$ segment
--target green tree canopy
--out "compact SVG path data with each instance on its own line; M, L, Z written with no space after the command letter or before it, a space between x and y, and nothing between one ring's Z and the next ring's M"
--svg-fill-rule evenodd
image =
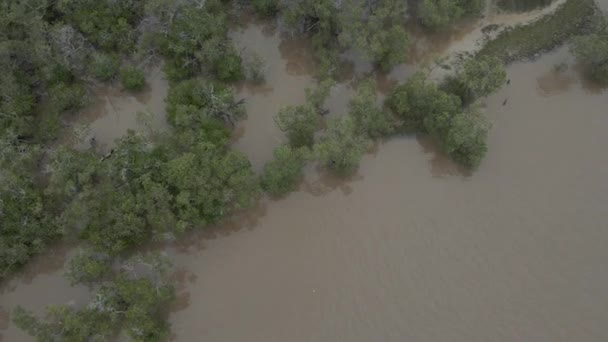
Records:
M15 135L7 135L0 138L0 279L4 278L22 266L33 256L39 253L52 241L61 236L61 231L48 211L47 204L39 187L34 180L38 161L41 156L41 151L38 147L20 144Z
M482 97L488 96L502 87L506 81L506 72L503 64L501 60L495 57L480 56L470 58L466 61L455 77L447 81L447 89L452 92L460 96L464 104L469 104Z
M433 30L442 30L448 28L464 17L469 16L476 16L480 14L485 4L485 0L420 0L418 7L418 16L422 24Z
M197 127L196 123L204 122L208 119L213 119L233 125L239 119L244 115L244 110L240 103L235 101L233 94L229 87L200 78L196 78L180 82L171 87L167 100L167 113L169 122L174 126L184 129L188 127Z
M275 119L280 129L285 132L292 147L296 148L306 146L311 147L314 142L314 132L318 129L321 122L320 114L309 104L297 106L288 106L281 109Z
M351 100L349 104L349 114L353 119L358 131L372 138L377 138L385 136L391 133L394 128L394 121L390 114L379 107L378 102L375 85L373 81L368 79L364 81L358 86L356 95Z
M134 47L136 36L134 32L135 27L141 18L143 13L143 1L137 1L89 0L61 0L57 2L57 9L62 13L64 20L72 25L86 36L92 43L101 48L108 51L121 51L126 52L130 50Z
M341 44L346 47L352 47L361 52L371 61L384 71L388 71L394 66L405 61L409 39L403 25L407 16L406 2L397 0L383 0L367 4L354 0L347 2L340 14L342 28L339 37Z
M209 0L202 7L192 5L180 7L171 20L167 34L160 37L161 43L161 50L167 59L165 69L169 78L173 80L179 80L195 76L204 71L212 72L218 79L225 81L233 81L243 78L241 59L227 35L226 9L221 1Z
M130 91L139 91L143 89L145 85L145 77L143 71L131 66L127 66L120 71L120 76L121 82L124 88Z
M443 148L452 158L466 167L472 169L478 167L487 151L486 140L490 126L486 119L479 112L476 108L469 108L469 110L459 113L452 117L447 131L439 137Z
M341 176L347 176L353 173L357 170L360 160L370 145L370 141L365 135L359 134L357 127L353 119L348 115L343 117L330 121L326 133L318 144L315 145L315 153L321 165L325 168Z
M608 84L608 33L604 32L600 32L576 38L571 49L574 53L578 61L582 63L584 66L588 75L594 80L602 84Z
M432 125L427 121L446 113L450 116L459 111L461 106L461 101L457 96L440 90L436 85L427 81L425 75L421 73L417 73L407 80L404 84L397 86L387 100L388 107L394 111L402 121L403 127L407 130L416 132L421 131L430 131Z
M277 197L282 196L296 189L299 181L303 176L302 170L309 156L309 152L307 148L293 148L287 145L283 145L274 150L274 159L265 165L263 174L261 178L261 182L263 189L272 195Z
M40 341L63 341L72 342L106 340L110 339L122 330L134 341L163 341L168 337L169 327L165 320L166 306L174 296L174 290L167 280L167 263L154 256L144 256L135 258L122 268L127 269L133 269L135 260L139 266L147 270L148 275L144 276L133 272L121 271L111 280L104 282L96 292L89 304L79 309L66 305L51 306L47 310L47 319L43 320L35 317L32 313L18 306L13 313L13 320L16 325Z

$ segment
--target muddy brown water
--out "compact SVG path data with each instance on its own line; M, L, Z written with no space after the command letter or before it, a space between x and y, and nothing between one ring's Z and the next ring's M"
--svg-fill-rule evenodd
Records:
M73 131L80 133L70 137L70 142L82 148L88 148L91 144L91 138L99 149L106 151L114 146L115 140L125 135L130 130L146 134L161 132L168 129L165 113L165 99L168 91L169 85L161 70L161 66L157 65L146 69L146 86L141 92L133 94L123 90L120 85L113 85L96 87L92 92L92 101L89 106L75 116L71 124L77 128Z
M425 137L400 137L380 144L374 152L365 156L358 174L345 182L318 173L312 165L300 190L279 201L266 201L210 232L196 232L167 247L174 260L178 282L178 297L170 317L175 341L608 341L608 270L608 226L606 222L608 154L604 152L608 141L608 91L584 83L566 48L531 62L514 64L507 69L511 83L485 101L485 109L493 125L489 138L489 152L478 171L467 175L433 147ZM259 40L259 53L270 61L266 76L272 88L262 92L244 85L238 92L247 98L249 118L240 124L243 134L236 138L235 147L249 155L257 169L271 157L272 149L284 139L273 125L272 116L281 105L302 103L305 87L313 82L310 74L283 49L280 37L256 25L238 33L246 40ZM7 312L19 304L40 313L44 305L84 301L87 289L69 287L61 272L68 252L62 246L32 263L24 274L5 284L0 293L0 341L31 341L6 320ZM339 94L349 86L331 92Z
M547 91L547 77L558 63L572 63L565 48L531 63L517 63L507 70L512 83L485 101L493 127L489 140L489 153L478 171L467 176L420 138L395 138L379 147L376 155L366 155L356 178L338 185L310 175L302 190L280 201L267 202L257 215L253 213L239 231L209 239L188 239L175 259L190 278L184 285L181 307L170 316L176 341L204 340L211 341L606 341L608 337L608 270L606 207L608 200L608 154L603 150L608 141L605 129L608 124L608 97L606 91L584 87L579 77L567 87L558 86Z
M239 47L258 54L265 62L265 83L257 85L245 82L237 87L237 97L245 99L245 105L247 112L247 117L238 123L233 136L234 142L233 147L248 156L257 172L262 170L264 163L272 159L273 149L286 141L284 135L274 121L274 117L282 107L289 105L298 105L305 102L305 89L314 85L312 75L313 71L312 54L308 42L300 39L281 39L281 35L276 28L270 25L251 25L233 32L231 36Z

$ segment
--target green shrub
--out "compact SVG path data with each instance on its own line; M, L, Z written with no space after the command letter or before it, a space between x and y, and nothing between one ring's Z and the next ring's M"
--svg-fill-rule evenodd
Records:
M480 14L486 1L480 0L423 0L419 2L418 9L418 16L423 25L433 30L443 30L454 24L464 17L481 15Z
M315 153L322 167L323 167L340 176L348 176L355 172L363 155L370 145L370 141L365 135L359 134L354 120L349 116L345 116L330 122L326 133L318 144L315 145Z
M244 110L240 102L236 102L231 89L223 85L201 78L197 78L180 82L171 87L167 99L167 111L168 121L175 127L182 129L198 129L197 122L202 122L208 119L213 119L219 122L234 125L236 121L244 115Z
M174 289L169 283L166 275L158 275L159 272L151 272L150 278L135 275L122 271L112 281L106 282L97 288L89 304L78 309L68 305L49 306L45 319L37 318L30 312L18 306L12 314L15 325L40 341L64 341L68 342L85 341L100 341L111 340L122 331L133 341L165 341L169 334L169 326L165 320L165 313L166 307L174 297Z
M246 56L245 68L246 72L246 78L250 81L257 83L263 83L265 79L265 73L266 63L264 59L258 54L253 52Z
M111 263L112 261L109 255L102 253L96 253L89 251L81 252L81 253L70 260L69 267L66 277L71 281L72 285L79 284L79 283L90 284L100 279L111 272Z
M213 69L216 76L219 80L224 81L237 81L243 78L244 74L243 72L242 61L241 57L232 49L227 50L221 57L216 59L213 64Z
M377 103L377 96L375 86L372 81L368 80L361 83L358 88L356 94L351 100L349 104L349 114L354 120L357 127L358 131L372 138L377 138L385 136L391 133L394 129L393 120L390 114L379 107Z
M79 84L74 84L58 83L49 89L49 93L50 103L53 109L59 112L70 111L74 111L80 109L85 104L86 96L85 90Z
M59 1L56 8L63 15L63 19L81 32L95 45L107 51L121 51L125 52L131 50L135 42L135 34L134 29L143 13L143 1L118 1L96 0L75 0L73 1Z
M289 141L291 146L296 148L306 146L311 147L314 142L314 133L319 127L321 120L319 113L309 104L297 106L288 106L281 109L276 117L276 121L280 129L285 132Z
M551 49L563 43L570 38L589 29L596 21L598 8L593 0L568 0L553 13L529 25L519 26L502 32L497 38L486 43L477 55L497 57L505 63L509 63L524 58L532 57L537 54Z
M296 189L299 181L303 175L302 169L306 163L309 153L307 148L303 148L295 149L289 146L285 145L274 150L274 159L264 166L264 172L261 179L261 184L263 189L272 195L277 197L282 196Z
M258 15L265 17L273 17L278 13L279 9L279 0L252 0L253 7Z
M489 95L501 88L506 81L506 72L503 64L501 60L495 57L483 56L477 56L467 60L455 76L449 77L444 83L442 88L447 91L459 96L465 106L469 105L478 99Z
M124 67L120 72L121 82L124 88L130 91L138 91L144 88L145 84L145 78L144 73L140 70L134 67Z
M97 53L92 56L90 71L93 76L99 80L103 81L107 81L111 79L118 73L120 66L120 61L117 55L101 53Z
M471 109L457 114L449 121L449 126L439 138L443 149L457 162L470 169L478 167L487 151L486 140L490 126L482 115L475 109Z
M387 106L401 119L403 128L407 131L414 132L428 132L428 126L424 121L446 112L447 114L452 115L460 110L461 102L457 96L445 92L441 90L434 84L427 81L425 75L421 73L417 73L409 79L403 84L396 87L392 94L387 99Z
M549 5L555 0L498 0L497 5L500 9L508 11L523 12L533 10L537 8L544 7Z
M583 65L588 76L595 81L601 84L608 84L608 33L598 33L579 37L576 38L571 49L574 53L578 61Z

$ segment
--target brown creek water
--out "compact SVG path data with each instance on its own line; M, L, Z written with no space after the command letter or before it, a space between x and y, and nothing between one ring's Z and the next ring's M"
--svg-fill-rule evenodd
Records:
M114 146L115 140L125 135L128 130L145 133L162 132L168 128L165 115L165 98L168 91L169 85L162 72L160 66L154 66L147 69L146 87L143 91L135 95L130 94L116 86L106 86L95 88L92 92L92 102L86 109L79 113L71 124L76 127L75 132L82 132L74 137L70 137L77 146L85 148L89 146L93 137L96 145L103 150L108 150Z
M178 282L178 298L170 315L174 341L535 341L608 341L608 297L608 226L605 209L608 202L608 154L604 151L608 143L608 92L583 81L566 48L562 48L533 62L512 64L507 70L511 83L484 101L491 124L488 155L477 172L465 174L423 137L404 137L388 140L364 157L358 174L347 181L320 175L311 165L300 190L279 201L264 200L254 208L207 232L194 232L165 248L174 260ZM238 125L234 146L248 155L258 170L272 156L272 149L284 140L271 118L282 105L303 103L305 86L312 85L310 55L304 43L281 40L277 33L255 24L235 34L236 40L254 48L269 62L266 77L269 85L240 87L239 95L245 98L249 117ZM40 313L45 305L84 301L87 289L70 287L61 275L69 248L59 247L30 264L25 272L3 286L0 295L0 341L31 341L7 321L9 311L19 304ZM329 106L343 112L350 85L346 83L333 90Z

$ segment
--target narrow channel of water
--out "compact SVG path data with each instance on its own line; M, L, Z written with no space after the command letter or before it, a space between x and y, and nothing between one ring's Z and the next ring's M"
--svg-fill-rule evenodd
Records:
M237 45L246 51L257 53L265 62L265 83L257 85L245 82L237 87L237 97L244 98L247 111L247 118L239 122L233 134L234 148L244 153L251 161L256 170L261 171L264 164L272 159L273 149L286 141L283 134L274 121L274 117L282 107L289 105L298 105L305 102L305 89L314 85L312 54L308 40L298 39L281 39L281 35L276 28L269 25L258 25L254 24L238 30L231 35Z
M92 93L93 102L77 115L71 125L83 127L85 132L83 142L71 141L81 147L85 148L89 146L92 138L101 150L108 150L114 146L115 140L125 135L129 129L147 134L164 131L169 128L165 115L165 100L169 86L168 82L164 77L160 65L147 69L146 86L140 93L132 94L125 91L118 85L102 86L95 88Z

